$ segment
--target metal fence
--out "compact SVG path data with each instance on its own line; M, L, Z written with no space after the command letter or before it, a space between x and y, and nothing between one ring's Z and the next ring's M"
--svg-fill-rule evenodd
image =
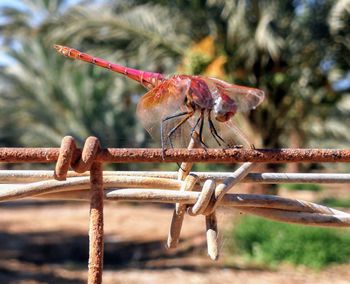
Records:
M323 162L350 162L350 150L306 149L195 149L196 143L192 140L188 149L168 149L164 158L162 149L116 149L112 148L102 149L97 138L89 136L82 149L77 148L73 137L67 136L62 141L60 148L0 148L0 162L9 163L57 163L54 171L18 171L4 170L0 171L0 201L16 200L23 198L34 198L76 200L90 200L88 283L101 283L103 263L103 200L121 200L149 202L175 203L175 207L172 218L167 242L168 248L175 248L179 240L183 219L186 212L192 216L205 215L208 252L211 259L217 259L219 254L217 241L218 229L215 210L221 206L279 221L318 226L350 227L350 214L314 203L271 195L237 193L237 183L263 183L267 184L288 183L350 183L350 174L300 173L256 173L252 172L258 163ZM159 162L176 162L181 164L178 172L107 171L103 172L102 163L133 163ZM221 172L190 172L194 162L219 163L243 163L233 173ZM74 171L68 171L71 166Z

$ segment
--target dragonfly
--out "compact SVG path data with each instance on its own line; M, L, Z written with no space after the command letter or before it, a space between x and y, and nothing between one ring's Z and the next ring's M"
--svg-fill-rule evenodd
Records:
M168 76L160 73L138 70L113 63L66 46L54 45L55 49L61 54L72 59L81 60L121 74L136 81L149 90L142 96L137 105L137 115L144 128L148 131L153 138L161 140L163 155L168 147L186 147L192 138L198 137L201 146L205 149L214 144L222 148L239 147L237 148L248 147L254 148L245 135L237 126L233 118L239 113L249 112L262 103L266 94L260 89L232 84L216 78L197 75L176 75Z

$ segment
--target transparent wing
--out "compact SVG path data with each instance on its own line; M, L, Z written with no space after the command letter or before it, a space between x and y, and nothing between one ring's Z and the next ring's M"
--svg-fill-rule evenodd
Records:
M214 119L212 121L214 127L218 134L224 141L224 142L217 137L218 141L221 143L223 148L227 147L231 148L236 147L250 148L252 144L249 138L237 125L243 124L238 121L245 118L241 117L235 116L235 118L231 118L228 122L219 122ZM214 136L210 130L209 124L207 128L206 126L205 138L208 143L212 148L216 143L215 147L219 147L217 142L215 140Z
M182 78L175 76L165 81L155 88L151 90L142 97L137 107L137 115L144 128L149 132L153 139L160 141L160 139L167 143L166 147L186 147L190 139L190 133L193 125L194 117L190 118L183 124L171 135L171 139L167 139L167 134L182 121L186 116L185 114L181 115L179 114L188 112L185 102L186 94L190 87L191 80L188 78ZM163 137L161 137L161 130L162 120L170 116L177 116L168 120L163 123Z
M230 84L224 81L214 78L208 78L202 77L207 83L214 97L223 94L228 96L235 101L238 107L238 112L247 112L251 110L256 108L258 105L262 103L265 97L265 93L259 89L242 86Z

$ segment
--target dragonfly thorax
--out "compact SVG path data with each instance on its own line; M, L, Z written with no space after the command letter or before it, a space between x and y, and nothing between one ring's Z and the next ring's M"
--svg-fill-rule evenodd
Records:
M220 96L217 96L214 102L213 111L214 116L217 121L224 122L228 121L230 118L234 116L237 111L237 105L234 100L229 97L225 95L221 94Z
M189 80L189 86L188 91L186 95L188 103L192 105L194 109L211 109L213 105L213 96L212 98L211 92L206 82L201 78L197 76L193 76L195 77L191 79L189 77L185 75L180 77L184 80Z

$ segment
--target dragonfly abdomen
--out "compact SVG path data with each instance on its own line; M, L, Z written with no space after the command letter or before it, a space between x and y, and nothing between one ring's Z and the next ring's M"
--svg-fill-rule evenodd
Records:
M143 71L131 68L126 67L118 64L112 63L98 57L95 57L85 53L83 53L75 49L59 45L54 45L54 48L61 54L70 58L79 60L87 62L109 70L113 71L117 73L122 74L138 82L146 87L146 88L151 89L157 86L165 80L165 76L159 73Z

